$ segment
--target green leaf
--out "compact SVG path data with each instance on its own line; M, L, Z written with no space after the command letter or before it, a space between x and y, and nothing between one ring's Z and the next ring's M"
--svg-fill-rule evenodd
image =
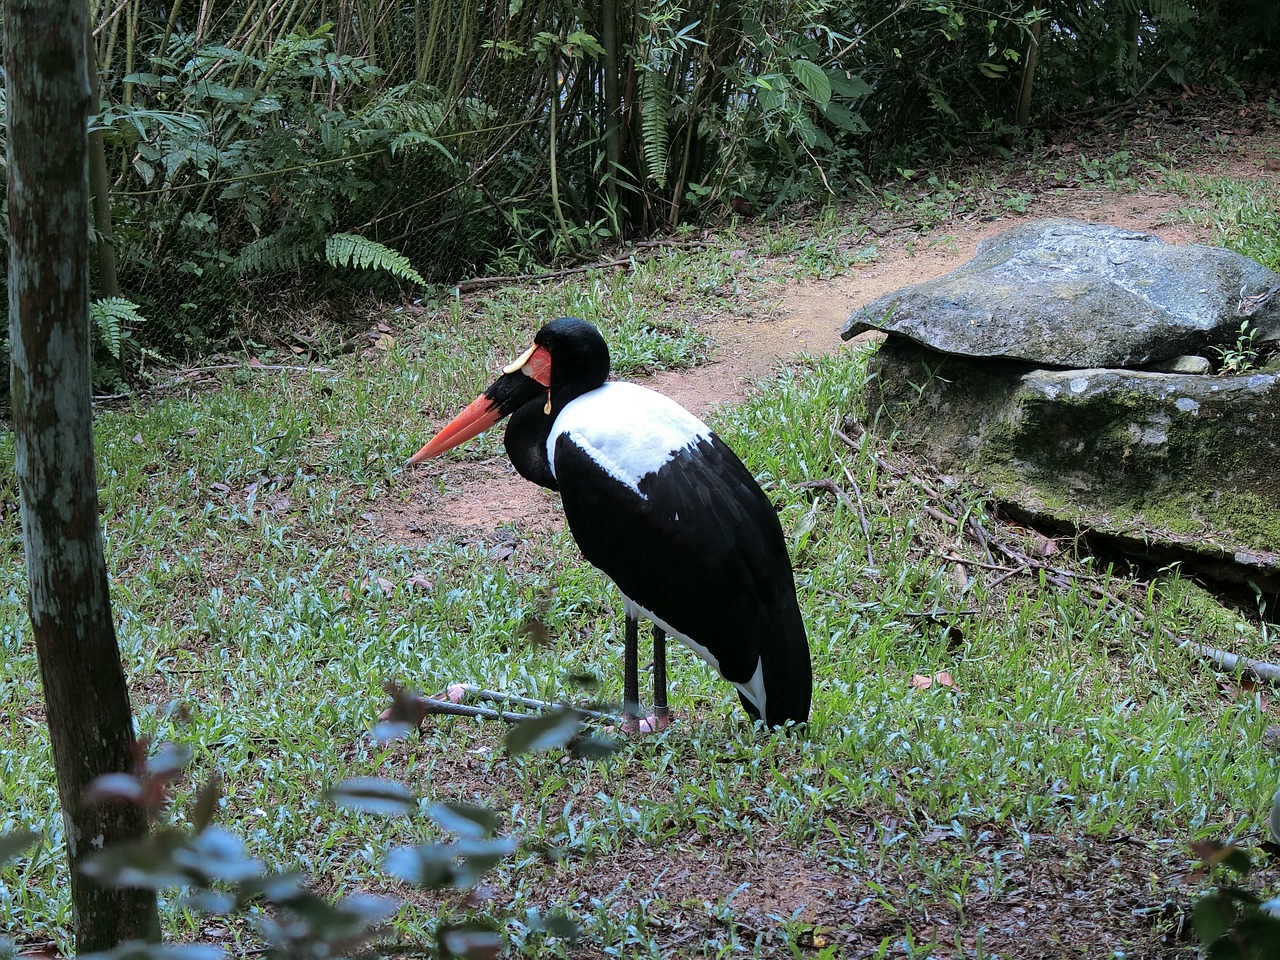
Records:
M1243 876L1247 876L1253 865L1249 853L1242 848L1233 846L1229 846L1224 849L1221 863L1229 869Z
M325 248L326 258L331 265L336 266L383 270L398 278L411 281L421 286L427 286L426 282L402 254L378 242L359 235L343 233L328 237Z
M198 789L191 816L192 822L196 830L201 831L208 827L217 811L217 802L221 794L220 781L215 772Z
M435 138L425 133L417 131L408 131L395 135L390 142L389 149L393 156L419 146L428 146L432 147L442 154L449 162L454 162L456 158Z
M783 109L787 104L786 90L790 89L790 84L780 83L777 87L771 86L761 86L757 91L757 100L763 110L770 112Z
M1273 797L1271 805L1268 822L1270 831L1273 841L1280 844L1280 790L1279 788Z
M145 323L145 318L140 313L137 305L123 297L107 297L90 302L90 317L102 343L114 359L120 360L124 340L128 337L128 328Z
M790 65L792 72L800 83L814 100L821 106L825 105L831 100L832 88L830 80L821 67L808 60L800 59L792 61Z
M25 851L36 844L40 839L40 834L27 830L19 830L0 835L0 865L21 856Z
M173 850L172 859L174 864L205 883L214 881L237 883L262 876L264 869L263 862L246 856L241 840L232 833L217 827L211 827L202 831L187 843Z
M545 916L537 916L532 919L530 925L532 929L539 930L553 936L569 940L571 944L576 943L580 933L579 925L565 913L556 911Z
M441 927L438 933L438 940L441 952L446 957L458 957L467 960L496 960L507 944L503 935L494 929L474 923L461 924Z
M564 708L518 723L511 728L506 737L506 749L512 755L549 750L564 747L580 728L583 715L571 708Z
M388 874L412 885L425 889L439 889L453 884L456 873L453 855L444 844L429 844L413 847L401 847L390 850L381 868Z
M584 54L594 57L604 55L605 51L603 47L592 34L580 30L569 33L565 40L564 47L566 52L571 52L573 56L578 57Z
M361 777L345 780L328 791L328 798L337 805L352 808L364 812L392 816L408 815L417 809L417 799L410 790L397 782L375 777Z
M872 93L872 87L859 76L850 75L846 71L835 69L827 71L826 75L833 91L833 95L848 99L853 99L863 97Z
M841 104L833 101L827 104L822 111L824 118L838 128L849 132L860 133L866 132L869 128L861 115L850 110Z
M176 82L174 78L158 75L153 73L139 72L135 72L125 76L122 80L123 83L130 83L142 86L153 87L164 85L171 85Z
M666 84L665 76L653 70L645 70L640 73L639 84L641 107L642 144L649 178L662 188L666 187L667 150L669 139L668 119L670 108L670 92Z
M1216 940L1229 929L1234 918L1234 910L1228 901L1216 891L1201 898L1193 908L1192 919L1197 935L1203 944L1209 944Z
M612 755L620 749L618 742L611 738L599 736L591 736L570 740L569 749L572 755L584 759L602 759Z
M196 879L187 868L175 862L175 854L188 843L187 835L175 830L163 829L154 832L143 841L110 845L89 857L82 868L84 874L104 887L133 887L156 890L189 885Z
M466 837L487 838L494 834L499 824L497 815L483 808L459 802L443 802L433 805L428 811L428 815L444 830Z
M501 837L493 839L464 838L453 844L429 844L394 849L387 856L383 868L387 873L409 883L425 889L437 889L445 887L466 888L477 882L484 872L495 866L504 858L515 852L517 844L510 838Z

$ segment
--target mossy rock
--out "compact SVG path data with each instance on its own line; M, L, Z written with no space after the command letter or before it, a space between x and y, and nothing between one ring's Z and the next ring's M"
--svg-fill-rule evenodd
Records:
M898 336L890 336L872 360L869 405L881 433L891 432L944 471L969 473L1001 499L1083 529L1099 530L1126 539L1243 564L1238 579L1280 579L1280 485L1274 481L1280 460L1280 375L1267 372L1235 377L1209 377L1116 369L1046 370L1016 361L943 355Z

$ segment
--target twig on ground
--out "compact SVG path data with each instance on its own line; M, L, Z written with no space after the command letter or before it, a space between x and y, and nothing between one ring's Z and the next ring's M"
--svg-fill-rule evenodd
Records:
M831 479L824 478L819 480L801 481L794 484L796 488L815 489L822 490L831 493L840 501L853 508L853 503L847 494Z
M634 268L634 255L574 266L552 271L519 275L491 276L474 278L460 282L455 286L459 293L470 293L487 287L508 284L518 284L557 279L593 270ZM695 249L708 245L702 239L691 241L645 241L631 245L636 248L646 248L659 247L679 249L691 248Z
M856 498L860 525L866 546L868 559L868 566L874 568L875 564L871 543L871 535L870 526L866 511L864 499L858 484L847 465L841 462L842 469Z
M1104 602L1104 609L1114 617L1124 610L1138 623L1144 623L1147 617L1126 600L1101 587L1094 576L1079 574L1031 557L995 536L970 511L965 511L963 521L929 504L920 509L929 516L967 534L969 538L986 552L989 562L985 564L964 559L953 553L942 554L944 559L953 563L972 564L1003 572L990 585L997 586L1017 574L1033 570L1042 572L1047 582L1058 588L1067 589L1078 584ZM1245 674L1263 682L1280 683L1280 664L1258 660L1206 645L1179 635L1160 625L1159 633L1182 649L1225 670ZM867 451L877 464L893 475L908 480L949 510L953 507L928 482L907 472L873 451ZM858 442L837 428L835 434L852 450L861 450ZM855 420L845 420L845 428L861 437L866 435L865 428ZM1012 568L994 564L993 548L1014 564ZM1142 635L1150 636L1150 630L1141 630Z
M1179 647L1217 664L1227 671L1246 673L1259 680L1276 683L1280 682L1280 665L1247 657L1198 643L1185 638L1172 637Z
M135 392L93 396L93 402L98 403L143 396L159 393L206 374L231 370L244 370L254 372L299 372L331 374L337 372L331 368L318 366L269 364L238 362L190 368L179 371L174 377L161 383L149 385Z
M1023 565L1016 568L1008 570L990 582L987 589L994 589L1006 581L1017 575L1027 572L1030 568L1027 566Z
M943 553L938 555L944 560L951 562L957 562L979 567L990 570L994 570L1004 572L1011 572L1020 568L992 563L985 563L970 559L963 558L953 553Z

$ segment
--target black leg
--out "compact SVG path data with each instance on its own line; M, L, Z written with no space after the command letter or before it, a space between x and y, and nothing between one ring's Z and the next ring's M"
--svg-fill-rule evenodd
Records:
M638 666L638 616L628 608L626 615L624 650L624 682L623 705L624 722L640 716Z
M666 643L666 635L662 628L653 624L653 662L654 716L660 726L669 716L667 698Z

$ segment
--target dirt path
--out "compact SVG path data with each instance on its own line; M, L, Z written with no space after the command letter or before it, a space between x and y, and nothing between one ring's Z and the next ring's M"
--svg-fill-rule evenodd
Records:
M893 229L880 237L868 232L856 246L876 245L876 257L829 281L800 281L784 287L780 298L747 304L736 316L710 319L699 324L715 345L712 361L693 369L660 373L642 382L672 397L701 417L717 405L739 402L784 359L799 352L826 354L843 348L838 332L850 311L900 287L944 274L972 258L978 243L1029 219L1066 217L1152 233L1171 243L1211 242L1211 229L1176 222L1185 201L1173 194L1151 191L1124 193L1100 189L1062 187L1036 192L1035 184L1028 184L1032 198L1024 214L958 216L928 233ZM401 542L411 542L450 531L487 539L504 529L515 535L560 527L562 520L557 496L523 481L502 457L479 463L440 462L414 472L415 494L409 506L395 506L378 518L379 533ZM1266 138L1217 163L1206 157L1200 172L1241 177L1275 176L1267 170ZM786 261L774 265L785 276Z

